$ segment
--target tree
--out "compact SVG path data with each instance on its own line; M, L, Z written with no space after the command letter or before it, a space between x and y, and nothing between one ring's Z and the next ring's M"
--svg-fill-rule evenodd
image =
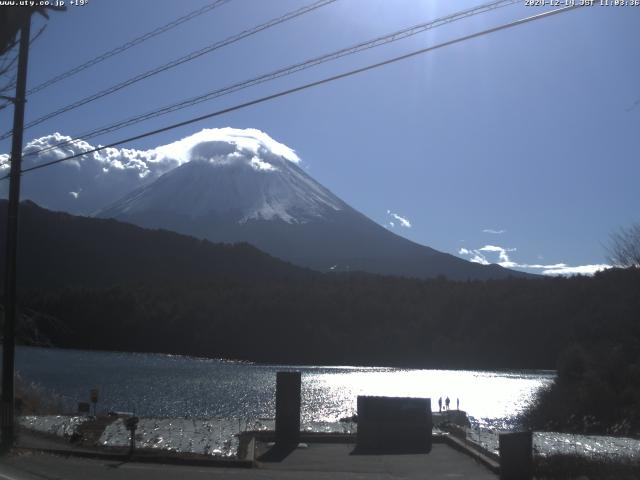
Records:
M617 232L611 235L611 241L608 249L609 253L609 259L612 264L616 266L626 268L631 267L640 268L640 223L636 223L626 228L622 228Z

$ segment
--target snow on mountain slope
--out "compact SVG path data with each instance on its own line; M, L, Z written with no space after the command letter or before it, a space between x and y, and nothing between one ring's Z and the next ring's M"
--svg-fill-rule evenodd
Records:
M322 217L326 212L346 209L344 203L302 171L297 164L262 147L256 150L239 148L235 145L221 141L206 141L193 146L190 152L190 161L166 173L150 185L143 186L109 207L99 212L100 216L119 217L123 215L136 215L149 210L158 210L194 218L216 213L221 214L234 213L238 222L243 223L249 220L281 220L288 223L304 223L315 218Z

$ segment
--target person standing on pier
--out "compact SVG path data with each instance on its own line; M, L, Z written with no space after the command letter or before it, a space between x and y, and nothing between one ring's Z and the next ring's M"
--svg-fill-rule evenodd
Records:
M445 400L446 411L447 410L449 410L450 404L450 400L448 396L447 396Z
M439 407L439 411L442 412L442 397L440 397L438 401Z
M456 407L457 405L456 409L459 411L460 410L459 405L460 405L460 401L458 397L456 400Z

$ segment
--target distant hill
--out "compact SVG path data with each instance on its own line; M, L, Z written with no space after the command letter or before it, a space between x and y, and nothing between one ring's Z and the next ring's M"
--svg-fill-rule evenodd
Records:
M146 229L117 221L76 216L42 209L31 201L21 202L19 229L19 283L22 288L32 288L72 286L87 288L139 283L152 284L183 282L200 282L220 279L256 281L261 279L296 278L310 274L310 272L272 257L247 244L226 245L216 244L168 231ZM7 203L4 199L0 203L0 251L4 253ZM0 268L4 269L4 255L0 255Z

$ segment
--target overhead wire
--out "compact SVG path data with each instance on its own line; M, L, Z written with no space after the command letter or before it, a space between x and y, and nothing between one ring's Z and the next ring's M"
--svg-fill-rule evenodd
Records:
M16 76L12 72L17 69L17 63L18 55L11 51L16 47L13 47L3 54L0 66L0 75L5 76L10 76L8 75Z
M168 31L184 23L202 15L210 11L231 1L232 0L217 0L206 5L153 30L135 38L87 61L58 75L43 82L28 90L26 95L31 95L47 88L59 82L123 52L152 38Z
M585 5L570 5L517 20L441 43L359 68L355 69L273 94L183 121L130 137L69 156L40 164L21 170L22 173L38 170L89 154L94 153L126 143L162 133L177 128L242 109L301 91L378 68L442 48L463 42L499 31L515 27L555 15L580 8ZM6 179L10 175L4 175L0 180Z
M335 2L338 0L318 0L313 3L270 20L266 22L195 51L123 81L49 113L23 125L25 130L67 112L116 92L131 85L180 65L253 35L272 27L288 21L327 5ZM0 141L11 136L12 131L8 131L0 135Z
M0 77L5 76L9 78L5 84L0 87L0 98L10 101L0 105L0 110L1 110L13 104L11 97L4 95L4 93L14 89L16 84L16 75L13 73L9 75L14 69L17 70L17 64L18 54L14 55L10 52L13 47L6 52L5 52L4 56L8 56L11 58L5 58L0 66ZM30 47L39 38L46 29L46 25L43 25L35 35L30 40Z
M187 99L105 126L85 132L71 139L37 150L28 152L25 156L33 156L55 148L107 134L138 123L186 108L263 83L296 73L303 70L334 60L406 38L443 25L475 15L519 3L521 0L497 0L422 23L381 36L295 64L240 82Z

